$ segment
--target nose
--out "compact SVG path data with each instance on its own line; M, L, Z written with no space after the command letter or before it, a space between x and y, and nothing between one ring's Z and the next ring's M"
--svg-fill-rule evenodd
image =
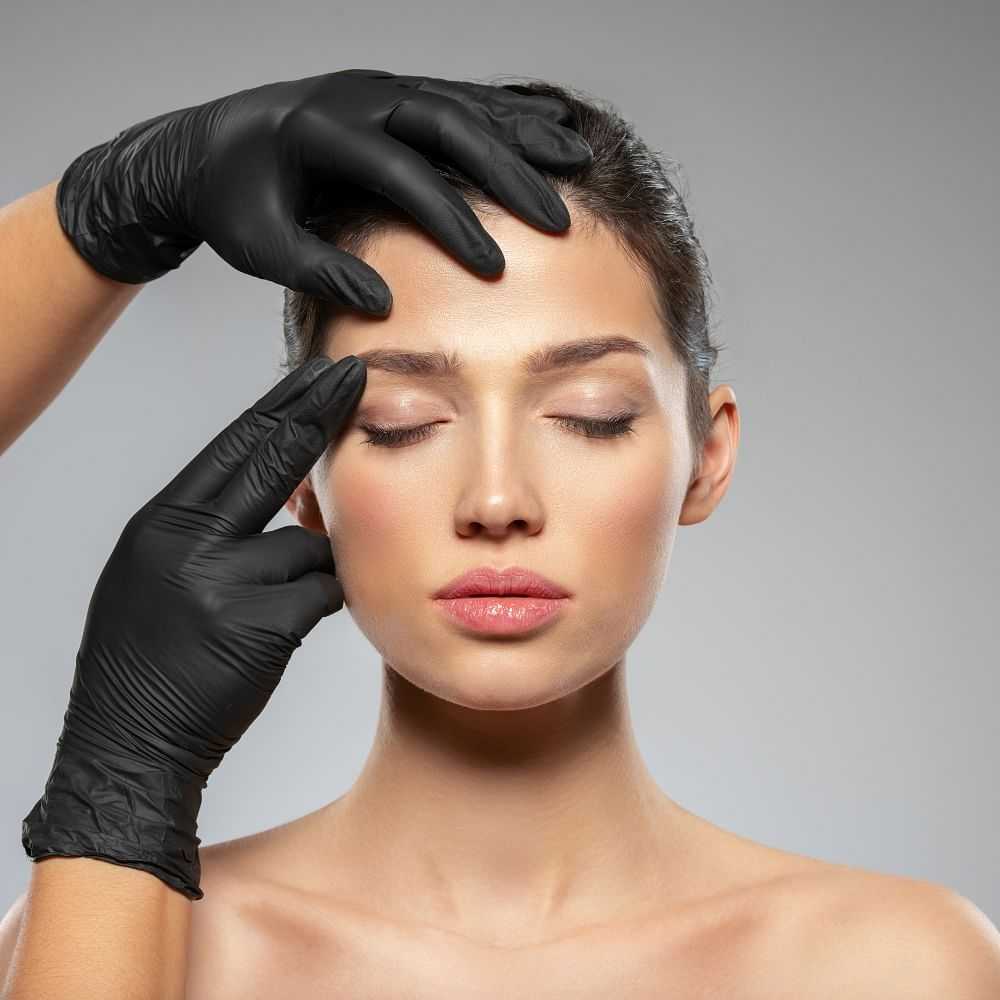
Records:
M538 513L525 511L527 506L510 493L493 495L489 497L462 503L460 511L456 511L456 529L461 536L474 537L481 534L490 537L503 538L513 530L529 536L537 534L541 527L542 520Z
M463 537L485 536L503 538L514 529L530 537L542 529L544 518L543 505L537 491L537 478L533 476L528 466L530 459L519 449L505 446L494 439L492 446L481 448L477 458L465 465L461 473L460 496L455 509L455 529Z

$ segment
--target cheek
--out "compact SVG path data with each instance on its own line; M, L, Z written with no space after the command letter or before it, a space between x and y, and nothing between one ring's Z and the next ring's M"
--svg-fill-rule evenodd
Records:
M648 441L649 447L618 450L610 472L580 476L566 494L567 522L573 524L579 543L579 579L591 582L586 593L595 630L591 638L597 649L610 645L627 648L652 611L669 559L684 493L680 485L682 469L676 465L668 434Z
M426 510L413 499L428 495L429 484L413 480L399 465L379 467L381 463L336 456L327 471L323 498L324 516L331 537L338 578L343 582L346 600L363 605L384 600L393 580L408 577L407 553L412 552L415 559L419 558L419 541L422 529L426 532ZM377 588L378 594L369 593Z
M595 542L599 542L625 561L635 562L642 548L661 536L672 517L676 519L683 496L677 490L678 473L669 434L664 431L656 433L647 429L639 445L612 446L601 462L592 453L574 464L562 461L559 481L550 485L562 495L564 508L561 515Z

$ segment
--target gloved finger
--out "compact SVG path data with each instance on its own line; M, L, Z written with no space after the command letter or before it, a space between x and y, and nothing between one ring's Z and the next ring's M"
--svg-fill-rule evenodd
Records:
M393 300L389 287L375 269L359 258L307 231L294 220L290 213L283 216L275 216L259 231L281 248L280 252L257 256L251 274L309 294L358 308L367 313L378 315L387 314Z
M290 582L307 573L316 571L334 575L336 570L330 539L327 535L306 529L298 525L288 525L280 528L253 535L241 541L235 552L230 558L232 574L240 580L269 585Z
M593 153L589 145L572 126L574 119L573 113L563 101L553 96L531 93L524 85L510 84L500 86L428 77L398 76L393 77L393 84L407 86L426 94L433 94L451 99L461 104L484 126L500 133L504 141L520 155L536 165L556 173L570 173L593 161Z
M509 117L491 117L488 124L495 132L499 133L508 147L526 161L551 172L564 175L572 174L593 162L593 151L587 142L573 130L559 126L551 126L538 117L513 115Z
M593 163L593 152L586 140L571 128L550 124L539 116L508 115L490 115L486 124L495 134L499 134L508 147L528 162L543 169L562 175L572 174Z
M536 170L489 130L478 123L473 115L460 104L451 99L424 93L419 99L401 103L386 122L385 131L410 146L436 158L456 165L479 185L528 222L546 231L561 232L570 225L570 217L562 200ZM523 119L520 126L522 132L530 135L534 123L539 124L541 119Z
M255 199L251 206L240 207L241 222L236 239L227 231L221 238L210 241L212 246L230 265L244 273L343 304L354 306L365 312L382 315L388 311L392 299L388 287L376 271L361 259L321 239L298 224L291 195L278 188L267 188L267 197Z
M353 356L347 356L329 368L305 396L257 447L242 466L230 479L212 506L213 513L230 526L236 534L245 535L262 531L323 453L331 439L338 433L364 392L367 372L364 362Z
M211 440L157 495L153 500L170 500L184 505L211 500L219 494L235 471L241 467L254 450L274 429L289 409L316 381L322 374L334 365L334 361L325 355L295 368Z
M305 166L318 171L328 171L384 196L409 213L439 241L480 274L490 276L501 272L504 264L503 254L464 198L437 172L419 152L385 132L362 134L353 137L349 149L338 148L336 122L312 123L302 154Z
M443 80L435 78L396 78L395 82L412 80L414 88L425 94L434 94L457 101L483 126L499 135L517 154L535 165L560 174L572 173L593 162L593 153L588 143L570 125L574 117L568 107L557 98L543 95L523 95L510 88L518 85L501 87Z
M263 588L231 600L231 606L240 618L258 628L263 626L290 640L296 647L322 618L339 611L343 605L343 592L340 582L332 575L316 571L308 573L293 581Z
M572 119L572 113L565 103L556 97L531 93L523 85L515 84L500 85L479 83L472 81L456 81L433 77L397 75L393 76L395 83L452 98L468 105L473 111L477 107L486 109L498 117L505 117L511 114L522 116L538 115L560 125L568 125ZM389 75L383 71L360 71L368 74Z
M568 127L572 121L573 117L572 113L563 101L553 96L533 93L523 84L500 84L497 89L503 92L512 94L519 98L517 107L523 108L525 113L547 118L556 124Z

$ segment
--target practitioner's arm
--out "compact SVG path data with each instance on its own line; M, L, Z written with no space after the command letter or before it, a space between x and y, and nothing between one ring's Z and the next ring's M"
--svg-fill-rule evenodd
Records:
M78 1000L86 995L110 1000L184 1000L192 901L147 872L88 858L51 857L32 866L30 885L17 924L3 927L3 937L11 936L13 949L8 968L0 948L0 998L6 1000Z
M59 225L55 207L56 180L48 185L0 208L0 369L0 455L4 452L61 391L143 285L118 282L98 272L80 256Z

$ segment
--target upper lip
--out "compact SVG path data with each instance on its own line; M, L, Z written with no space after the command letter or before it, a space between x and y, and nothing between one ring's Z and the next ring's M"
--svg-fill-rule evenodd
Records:
M467 571L451 581L435 593L437 600L479 595L526 596L554 599L571 596L566 590L554 582L527 568L515 566L500 570L490 566L481 566Z

